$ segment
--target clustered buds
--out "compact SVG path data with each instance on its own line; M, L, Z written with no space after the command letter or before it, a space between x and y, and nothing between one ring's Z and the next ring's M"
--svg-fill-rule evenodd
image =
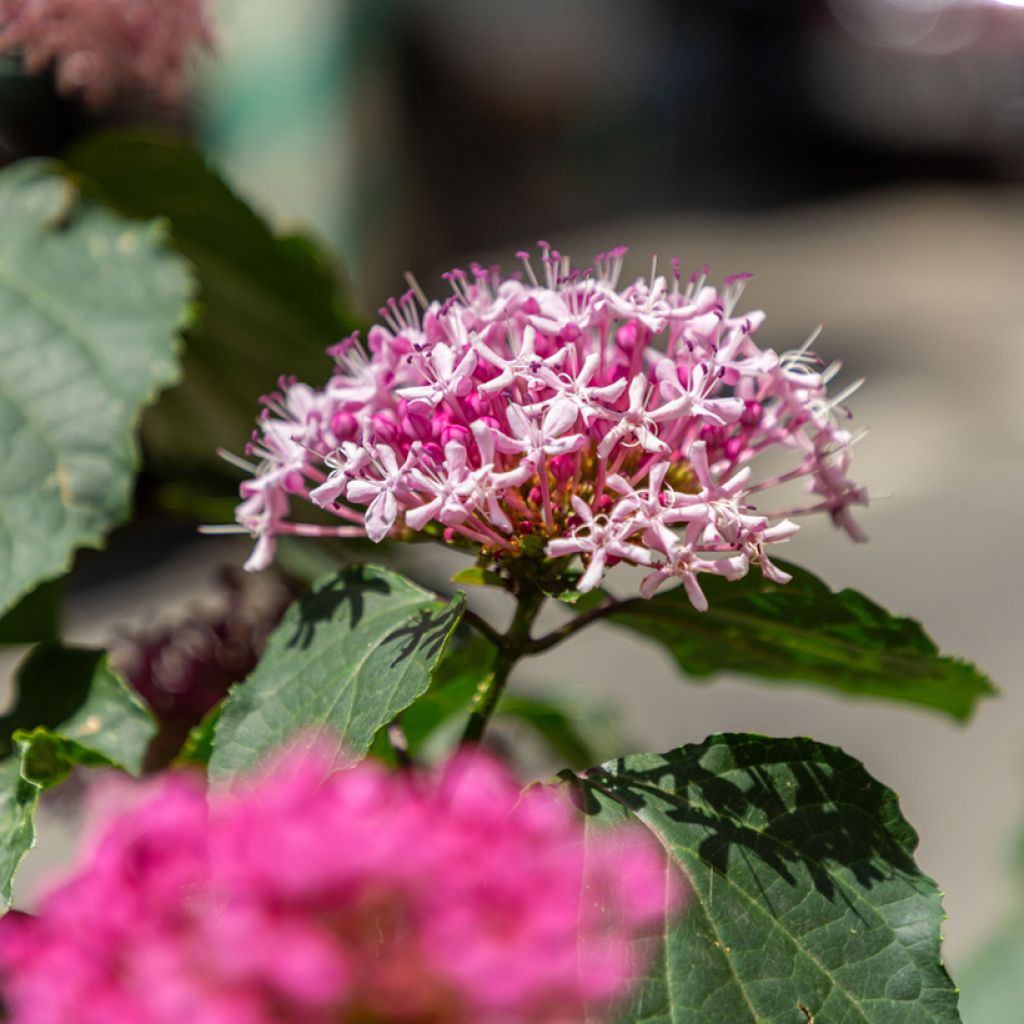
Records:
M20 51L30 75L53 66L58 89L64 93L80 95L89 106L100 107L110 102L117 94L141 90L169 103L179 101L185 93L191 59L196 50L212 46L212 34L207 15L207 0L0 0L0 51Z
M807 344L783 354L755 343L764 314L735 312L747 274L727 279L721 291L706 284L706 269L684 283L679 270L618 288L624 249L599 256L589 271L572 270L568 260L542 243L543 274L537 279L527 254L521 253L525 274L508 277L479 266L447 275L454 293L444 302L428 302L417 287L381 310L384 323L331 348L337 370L321 390L286 378L266 406L248 453L260 462L248 464L237 521L259 539L247 568L265 568L280 534L409 539L419 534L471 549L481 561L508 567L521 557L581 560L580 592L598 587L608 567L622 561L648 569L640 591L649 597L666 581L681 581L697 609L707 608L697 576L705 572L736 580L755 566L773 582L790 578L769 559L768 547L793 537L798 516L824 511L856 540L861 536L849 510L868 498L847 476L853 441L843 403L860 382L829 398L827 387L840 365L824 366ZM343 521L334 528L289 520L294 498L310 501ZM778 487L803 479L809 498L783 508L760 508Z
M330 775L328 757L290 754L246 791L207 797L198 779L171 776L150 785L148 796L107 824L79 873L47 898L38 917L11 914L0 922L0 987L11 1024L279 1024L284 1020L313 1024L568 1024L610 1007L642 965L631 960L632 941L641 929L664 926L664 913L680 896L649 836L612 829L583 843L581 817L561 789L521 787L500 765L478 753L462 754L439 775L392 775L373 762Z

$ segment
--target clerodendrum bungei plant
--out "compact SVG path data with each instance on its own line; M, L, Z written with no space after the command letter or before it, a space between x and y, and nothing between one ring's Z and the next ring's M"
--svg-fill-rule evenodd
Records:
M747 275L730 279L722 293L706 283L706 270L682 282L677 259L670 280L653 275L618 290L624 249L598 257L595 268L573 271L569 260L542 243L541 281L523 252L524 273L503 279L497 269L451 272L453 296L429 304L417 286L380 311L387 325L371 328L365 349L356 334L331 349L337 370L321 390L284 377L270 397L248 453L260 460L243 486L237 520L259 537L248 569L267 567L278 535L414 539L431 538L466 551L517 599L513 625L503 637L474 616L469 621L498 646L493 677L480 692L467 737L479 740L513 663L618 606L612 600L549 638L531 639L530 628L547 595L561 593L571 601L598 588L609 568L622 562L647 569L639 590L648 599L667 583L680 582L695 609L708 610L700 574L739 580L753 570L774 583L787 584L792 576L769 559L768 546L788 540L799 528L793 517L824 511L856 539L863 539L849 506L867 503L866 492L846 477L853 442L842 402L861 382L830 398L826 387L840 365L824 366L807 344L781 355L755 342L764 313L736 311ZM341 526L313 525L288 519L296 495L342 519ZM787 509L777 491L793 480L806 480L810 497ZM788 458L786 468L756 472L781 454Z
M941 895L912 859L917 841L893 794L843 751L809 740L722 733L655 754L607 748L600 766L570 705L515 693L514 666L601 622L661 644L687 677L730 671L918 705L964 720L992 685L968 663L941 656L919 625L776 558L806 516L818 514L862 540L852 513L868 496L849 476L855 434L846 404L856 388L816 354L816 337L780 352L757 342L763 316L740 307L746 274L715 286L706 270L684 277L677 262L629 282L617 248L583 271L545 244L511 273L480 267L450 273L448 297L430 300L416 283L367 330L346 308L336 276L312 243L274 236L187 144L156 135L93 133L57 163L21 160L0 173L0 343L7 384L0 387L5 453L0 472L0 642L33 644L16 672L14 704L0 727L0 891L21 906L0 922L0 992L12 1024L561 1024L586 1020L720 1024L956 1024L958 995L940 960ZM223 610L120 643L116 656L60 643L57 578L128 515L142 410L180 375L141 423L154 501L256 537L246 568L291 571L263 603L234 580ZM150 0L0 0L0 45L20 48L31 70L53 64L57 86L96 107L126 89L180 94L190 49L212 39L202 3L169 5ZM143 784L102 782L91 840L76 871L40 901L11 892L15 871L32 844L41 793L95 766L151 778ZM261 393L280 373L247 452L228 457L245 475L233 527L208 450L234 446ZM362 562L370 541L421 580L423 541L465 556L452 585L429 589L395 569ZM514 716L568 766L545 784L521 788ZM489 586L510 599L506 624L469 605L460 585Z

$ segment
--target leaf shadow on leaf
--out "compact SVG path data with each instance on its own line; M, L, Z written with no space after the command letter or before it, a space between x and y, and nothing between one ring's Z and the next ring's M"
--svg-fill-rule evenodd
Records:
M323 625L332 625L339 608L348 603L348 630L354 630L362 619L365 611L364 597L368 593L389 594L392 590L387 580L368 572L365 566L358 565L347 568L331 579L302 596L298 602L299 615L294 634L286 643L289 648L308 649L314 642L318 628Z
M461 618L462 613L461 602L454 601L443 609L422 609L413 621L396 629L384 638L384 643L401 640L402 644L390 666L393 668L416 652L423 644L423 655L432 662L441 652L455 623ZM442 615L436 614L440 610Z
M652 803L671 821L702 829L706 835L695 852L720 876L736 869L736 859L760 861L791 887L800 885L793 869L802 865L819 894L830 900L840 899L859 915L846 893L835 883L838 869L851 873L859 886L869 889L894 877L920 875L910 855L917 839L910 826L896 827L893 796L840 750L806 741L793 741L797 749L806 742L815 759L786 759L785 791L772 775L773 762L762 745L732 744L731 751L742 786L700 763L698 757L669 761L641 772L621 760L586 773L586 782L638 814ZM597 814L598 802L583 788L583 811Z

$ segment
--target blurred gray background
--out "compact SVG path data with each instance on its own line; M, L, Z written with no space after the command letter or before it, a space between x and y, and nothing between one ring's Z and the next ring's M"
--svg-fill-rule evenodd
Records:
M443 292L437 273L471 259L512 263L512 252L545 237L581 262L618 243L630 246L630 270L644 273L653 253L681 256L684 268L710 263L713 277L751 270L746 302L769 313L761 338L780 348L795 347L823 320L819 350L868 382L851 404L871 435L858 447L856 475L877 498L863 519L872 543L855 546L823 524L808 525L787 553L837 587L856 586L893 610L921 619L944 650L975 660L1004 690L964 728L923 712L739 679L696 685L681 681L660 651L611 628L597 628L523 669L515 685L558 684L621 715L628 747L661 750L726 729L804 736L839 744L900 794L906 814L921 832L920 862L946 892L948 956L954 969L999 919L1006 900L1011 842L1024 818L1024 692L1018 668L1024 648L1024 553L1018 539L1024 492L1024 0L716 0L715 4L670 0L348 0L221 0L221 60L207 71L197 124L216 160L243 193L283 226L310 226L341 252L363 307L373 311L413 269L430 295ZM220 564L241 562L246 546L208 538L176 545L172 559L126 547L127 576L86 587L73 602L69 632L72 640L104 640L123 625L164 619L202 601ZM47 871L56 841L44 843L25 887Z

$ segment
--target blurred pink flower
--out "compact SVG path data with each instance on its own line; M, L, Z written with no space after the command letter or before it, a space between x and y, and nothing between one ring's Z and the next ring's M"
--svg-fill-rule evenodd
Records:
M21 50L28 73L35 74L53 65L57 85L61 92L80 95L93 108L108 104L120 92L143 90L170 104L184 97L192 55L199 49L212 47L212 34L207 15L207 0L0 0L0 51Z
M260 569L272 562L275 538L283 534L406 539L419 535L461 546L511 574L519 557L581 560L580 592L597 588L609 568L621 561L650 569L641 593L649 597L665 582L681 582L697 609L708 607L697 576L707 573L735 580L754 568L776 583L787 579L765 550L792 537L797 516L823 512L855 539L863 539L850 507L867 504L867 492L848 477L853 443L845 403L860 381L829 397L827 390L840 365L824 366L806 345L780 354L755 342L764 314L736 312L746 275L728 279L720 290L707 284L705 271L683 280L676 262L671 273L619 287L624 249L602 255L584 272L542 243L542 274L521 254L525 273L508 276L477 266L447 275L454 295L429 303L417 288L380 310L384 323L371 328L365 349L355 335L330 349L337 372L319 391L289 378L270 396L249 450L255 463L234 460L248 472L236 518L258 541L246 568ZM296 497L326 510L342 521L335 526L292 521ZM794 481L802 481L810 499L787 493Z
M142 799L107 822L77 875L49 896L37 917L13 915L0 922L0 984L13 1024L269 1024L341 1024L367 1021L418 1024L565 1024L610 1006L627 989L638 966L632 959L633 937L662 922L668 904L678 903L678 890L667 894L665 864L647 834L616 830L588 839L585 859L581 819L562 791L538 786L524 791L502 766L480 754L460 755L440 775L393 775L370 763L329 775L329 758L291 755L245 789L207 799L197 778L173 777L149 785Z

